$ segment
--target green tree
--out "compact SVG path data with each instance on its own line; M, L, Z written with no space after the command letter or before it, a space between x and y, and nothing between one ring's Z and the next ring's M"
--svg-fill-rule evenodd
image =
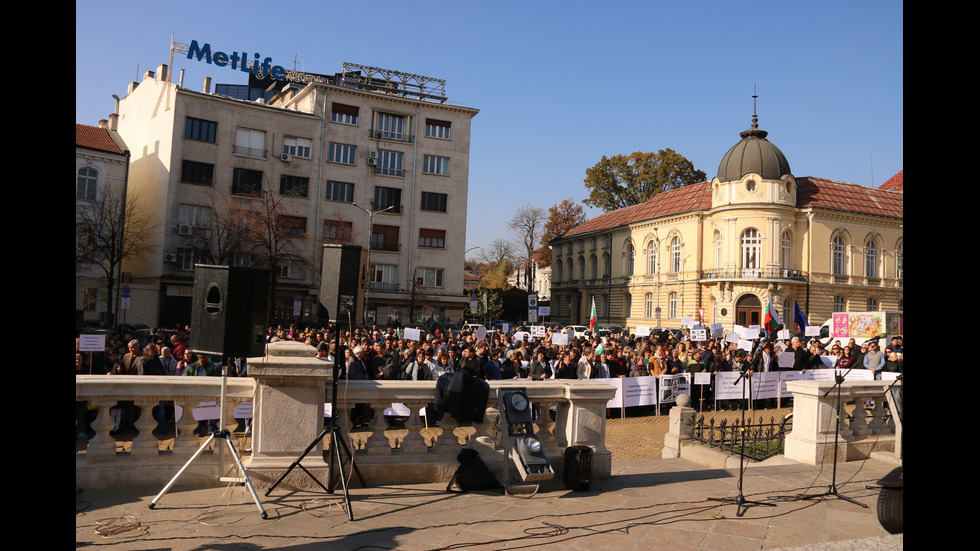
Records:
M706 175L703 171L695 169L693 165L687 158L668 148L655 152L635 152L629 155L617 155L610 158L604 157L593 167L586 169L585 185L590 192L590 196L582 201L587 205L601 208L605 212L645 202L660 192L677 188L706 180Z

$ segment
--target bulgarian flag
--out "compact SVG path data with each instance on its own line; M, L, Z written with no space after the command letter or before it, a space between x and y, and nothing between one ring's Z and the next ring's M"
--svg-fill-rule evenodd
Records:
M767 333L772 334L778 325L783 325L783 321L780 317L778 313L773 307L770 301L767 300L764 316L764 323Z
M594 295L592 299L590 319L590 333L594 333L595 329L596 319L596 309Z

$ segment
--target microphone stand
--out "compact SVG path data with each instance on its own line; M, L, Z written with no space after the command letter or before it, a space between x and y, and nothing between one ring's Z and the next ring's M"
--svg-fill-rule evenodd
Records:
M837 407L835 429L833 464L831 485L826 493L804 496L801 499L807 500L825 496L832 495L860 506L867 509L869 506L846 496L841 495L838 491L836 484L837 463L839 443L840 414L842 409L841 387L847 374L851 371L850 367L846 372L842 373L835 369L835 384L822 397L827 397L836 387L837 397Z
M775 507L775 504L763 502L746 500L742 491L745 455L746 425L745 415L746 405L746 386L744 381L748 380L749 392L751 395L751 377L749 374L750 371L746 365L746 369L742 370L739 376L733 384L734 385L742 384L742 390L741 407L742 423L740 428L741 448L740 454L739 475L737 486L739 493L735 498L710 498L716 501L729 502L735 503L737 507L735 516L742 517L748 505L759 505Z

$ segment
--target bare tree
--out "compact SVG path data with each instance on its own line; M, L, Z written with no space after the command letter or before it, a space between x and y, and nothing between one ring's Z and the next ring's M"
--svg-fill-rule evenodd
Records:
M529 267L525 271L525 288L530 292L534 274L534 251L539 243L543 226L547 218L546 212L544 208L528 205L519 208L508 223L508 228L519 244L523 245Z
M248 220L247 203L252 200L217 192L212 192L207 224L194 230L192 237L192 243L202 262L217 265L233 265L240 255L251 255L255 249L255 244L250 238L251 228Z
M124 259L138 259L144 257L157 246L152 237L156 227L146 207L136 194L131 193L128 197L119 189L107 185L100 199L79 205L76 209L76 265L82 264L96 267L100 271L105 284L107 317L112 317L114 292L117 284L117 273Z
M498 264L507 261L513 261L516 255L514 245L510 240L499 238L492 242L486 247L482 248L478 258L484 263L493 263Z

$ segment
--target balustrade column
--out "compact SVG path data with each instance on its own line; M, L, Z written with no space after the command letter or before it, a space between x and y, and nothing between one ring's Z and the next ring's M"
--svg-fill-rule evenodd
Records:
M139 399L135 400L135 405L140 409L139 419L134 423L139 433L133 440L131 451L132 455L139 457L149 457L159 455L159 441L152 431L156 427L157 423L153 416L153 407L159 404L159 399L154 399Z
M370 455L389 455L393 452L390 442L384 432L387 428L387 424L384 416L384 411L391 403L379 402L372 402L369 406L373 409L374 414L369 426L371 433L365 443L365 451Z
M198 424L193 415L193 408L199 403L200 399L183 399L175 402L182 410L180 418L175 424L176 428L176 433L173 448L173 453L175 457L190 457L199 448L201 444L197 436L192 433Z
M87 459L91 461L116 456L116 440L108 434L114 428L115 423L110 414L110 408L116 406L116 400L106 400L92 399L91 404L97 408L98 412L96 417L91 424L95 434L87 443L86 452Z
M426 443L420 432L423 427L420 417L420 410L427 405L423 402L411 401L404 404L410 411L409 417L405 424L409 432L402 441L399 447L405 454L425 453L427 449Z

